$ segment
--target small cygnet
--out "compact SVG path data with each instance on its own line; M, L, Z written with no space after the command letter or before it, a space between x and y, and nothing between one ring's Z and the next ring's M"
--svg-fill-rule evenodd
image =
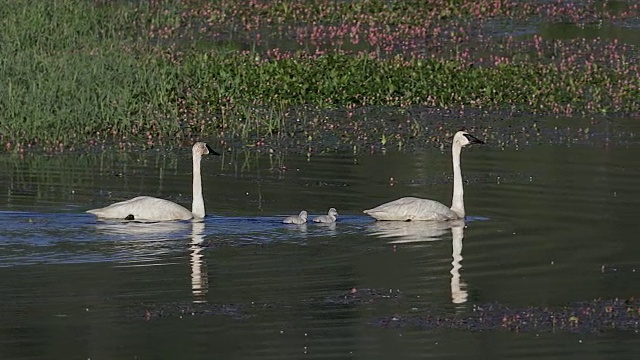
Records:
M307 218L308 216L307 211L302 210L299 214L299 215L290 216L284 219L282 223L289 224L304 224L307 222Z
M336 220L338 214L336 209L334 208L330 208L327 215L322 215L314 218L313 221L317 223L334 223Z

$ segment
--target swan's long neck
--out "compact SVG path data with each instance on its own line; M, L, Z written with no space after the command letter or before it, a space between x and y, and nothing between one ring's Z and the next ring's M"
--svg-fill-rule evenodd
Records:
M460 165L460 156L462 147L455 141L452 147L452 156L454 179L454 186L453 191L452 204L451 208L460 218L464 218L465 214L464 202L463 197L463 186L461 170Z
M195 217L202 218L205 216L205 212L204 201L202 191L201 174L200 165L201 159L201 155L197 154L193 154L193 191L192 212Z

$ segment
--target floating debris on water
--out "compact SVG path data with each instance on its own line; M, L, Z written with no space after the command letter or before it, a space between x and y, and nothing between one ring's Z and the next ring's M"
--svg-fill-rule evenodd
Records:
M616 299L610 300L598 299L586 302L580 302L560 308L539 307L513 308L497 303L491 303L473 306L472 311L468 316L455 315L451 316L430 314L424 315L394 315L375 319L372 324L383 327L402 328L414 328L426 330L449 329L477 331L498 330L507 330L515 332L560 332L591 333L615 330L640 332L640 300L632 298L627 300Z
M343 305L366 304L371 304L377 300L386 299L398 299L402 298L402 293L398 290L388 289L390 290L362 289L352 288L351 290L334 296L327 297L323 300L325 305Z
M374 318L367 322L372 325L389 328L409 328L423 330L438 330L442 329L472 331L488 331L505 330L515 332L532 332L541 333L548 332L597 333L609 331L631 331L640 334L640 298L620 299L600 299L578 302L562 307L535 307L514 308L495 302L471 305L465 313L457 309L454 315L440 308L429 308L425 311L414 306L409 307L410 314L395 312L391 315ZM290 308L292 304L282 304L252 303L248 305L239 304L181 303L177 302L165 304L141 304L128 311L128 316L148 321L166 318L180 318L208 316L226 316L237 320L241 320L258 316L261 311L268 309L277 312L285 308ZM380 301L391 300L397 304L403 300L402 292L396 289L376 290L353 288L338 294L310 301L310 303L329 308L340 306L368 306Z
M128 315L135 318L139 318L147 321L156 319L176 317L181 318L193 316L227 316L236 319L244 319L253 316L245 314L244 310L245 306L241 304L220 304L198 303L170 303L166 304L159 304L147 305L143 304L136 308L132 309Z

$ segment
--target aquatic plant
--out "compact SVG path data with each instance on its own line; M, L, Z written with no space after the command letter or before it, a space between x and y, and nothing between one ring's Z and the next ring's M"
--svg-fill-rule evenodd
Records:
M507 28L540 18L586 24L593 21L624 22L639 17L639 4L613 7L590 1L578 8L569 3L542 2L435 0L398 3L374 0L348 2L287 0L268 2L246 0L146 2L25 1L15 2L0 1L1 26L0 99L0 143L5 149L23 151L31 146L56 151L80 147L113 144L120 147L178 144L213 135L229 142L264 144L263 138L287 136L300 131L314 132L315 116L321 110L372 107L456 109L510 110L539 114L619 114L640 112L640 74L636 48L613 39L547 39L537 35L518 36L495 33L496 24ZM395 139L385 135L385 145Z
M633 298L627 299L619 299L596 299L589 301L584 301L557 308L543 307L511 308L502 304L496 303L479 304L473 305L472 315L463 317L434 314L429 314L422 316L411 315L405 316L398 315L377 319L371 323L380 326L394 328L410 327L423 330L446 329L452 329L478 331L503 330L515 332L552 332L597 333L627 331L631 333L637 333L640 319L640 308L637 300Z

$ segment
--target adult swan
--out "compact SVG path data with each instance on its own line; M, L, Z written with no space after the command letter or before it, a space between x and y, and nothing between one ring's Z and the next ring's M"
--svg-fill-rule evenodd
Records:
M95 215L100 218L129 220L154 221L187 220L194 218L203 218L205 215L204 201L202 193L201 175L200 166L202 155L209 154L220 155L203 142L196 142L192 148L193 164L193 190L192 211L187 210L185 207L164 199L157 198L146 196L141 196L128 200L116 203L103 208L88 210L87 212Z
M464 219L465 215L463 196L463 186L460 165L460 156L462 148L468 144L484 142L469 134L465 131L459 131L453 136L452 153L452 157L454 177L454 185L452 203L451 209L437 201L412 197L406 197L386 203L372 209L366 210L363 212L378 220L412 221L413 220L436 221L442 221Z

